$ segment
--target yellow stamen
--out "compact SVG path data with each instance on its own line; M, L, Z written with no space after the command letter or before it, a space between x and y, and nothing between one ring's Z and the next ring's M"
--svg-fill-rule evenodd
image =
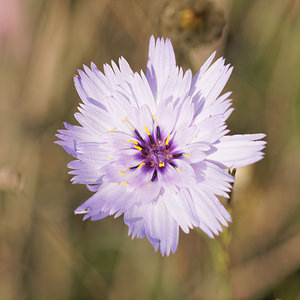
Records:
M96 162L96 160L91 157L93 156L89 156L89 159L93 161L94 162Z
M137 145L139 143L133 140L128 140L129 143L133 143Z
M182 173L179 168L176 167L175 169L181 174L182 174Z
M140 163L137 169L139 169L144 165L145 165L144 161L143 163Z
M159 163L159 167L164 167L165 165L165 163L163 162L161 163Z
M149 131L145 125L145 129L148 135L151 135Z
M166 140L166 143L165 141L166 146L168 146L170 137L170 135L169 135Z
M122 121L128 124L133 130L134 128L127 119L127 117L124 117L126 118Z
M73 76L77 78L79 78L79 75L75 74Z
M134 149L135 148L140 151L142 150L142 148L138 146L134 145Z
M123 183L123 184L128 185L128 182L126 181L124 182Z
M112 132L116 131L115 130L115 128L113 128L109 131Z
M126 171L130 170L127 168L127 169L123 171L119 171L120 176L121 175L124 175Z
M152 117L154 121L156 126L158 126L155 118L155 115L152 115Z
M190 155L192 154L189 153L185 154L187 153L183 153L183 155L187 156L188 159L190 159Z

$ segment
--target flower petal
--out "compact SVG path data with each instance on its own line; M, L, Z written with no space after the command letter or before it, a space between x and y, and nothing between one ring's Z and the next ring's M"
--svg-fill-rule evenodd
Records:
M256 162L262 159L264 155L261 150L265 148L266 142L260 140L266 136L263 134L247 134L243 135L224 136L218 142L214 144L215 149L212 153L208 155L208 159L219 163L222 168L236 168L248 165Z
M104 183L101 187L97 193L96 193L81 205L75 210L75 214L79 214L86 210L85 219L89 218L93 219L101 213L109 215L113 215L117 212L124 212L134 204L132 195L127 189L126 184Z
M171 216L167 210L162 200L158 199L157 201L150 204L146 206L145 213L145 227L146 235L148 239L154 247L156 252L160 247L160 251L162 255L168 255L172 252L173 254L176 250L178 245L179 233L179 227L175 220Z
M191 211L184 198L181 193L176 192L176 191L171 189L165 188L165 191L163 197L161 197L161 201L163 201L167 209L170 214L179 225L184 232L187 233L189 232L189 228L193 227L192 223L193 217L191 214Z
M197 185L200 188L205 192L210 192L223 197L228 198L228 192L230 192L232 187L230 183L234 182L234 178L229 174L225 172L217 165L211 162L207 161L204 161L193 164L192 166L196 175Z
M146 77L153 93L153 95L157 102L161 100L160 94L163 87L168 79L174 72L176 67L176 62L173 47L169 39L164 40L163 38L155 40L153 36L151 36L149 44L149 60L148 58Z
M219 58L216 62L211 65L204 73L196 75L196 79L193 80L194 86L194 93L200 93L202 97L206 98L205 105L210 105L214 101L215 101L220 94L228 80L232 72L233 68L228 65L225 65L225 59Z
M132 239L136 237L141 238L145 237L145 227L144 222L145 206L143 205L134 205L128 209L124 214L124 222L129 228L128 235L132 235Z
M226 221L224 218L211 202L216 201L216 198L211 194L207 194L203 192L201 188L195 188L193 189L189 189L189 191L193 200L196 212L200 221L198 225L200 229L204 231L209 237L213 238L213 234L218 235L222 231L223 231L222 227L220 223L224 223L227 225Z

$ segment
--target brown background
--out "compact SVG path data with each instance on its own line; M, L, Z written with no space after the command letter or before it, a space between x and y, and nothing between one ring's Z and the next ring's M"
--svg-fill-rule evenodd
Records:
M12 0L8 1L0 0L0 231L0 299L174 299L300 299L300 218L299 191L300 67L300 4L293 0L215 1L210 8L201 8L203 1L183 1L107 0L96 1L86 0ZM228 231L212 241L197 230L187 235L181 232L179 247L175 255L165 258L154 252L147 240L131 240L121 218L115 220L111 217L99 222L82 222L80 216L73 216L73 210L90 195L85 187L71 184L66 165L72 158L54 143L56 130L62 127L62 121L75 122L73 115L79 100L72 83L72 75L83 65L94 61L98 66L124 55L135 71L145 69L149 36L171 35L179 63L195 72L213 50L218 49L218 56L224 55L235 68L226 90L232 90L235 110L228 123L233 133L267 132L266 158L255 165L238 170L230 210L234 220ZM194 29L172 17L172 12L177 17L184 8L193 13L198 27Z

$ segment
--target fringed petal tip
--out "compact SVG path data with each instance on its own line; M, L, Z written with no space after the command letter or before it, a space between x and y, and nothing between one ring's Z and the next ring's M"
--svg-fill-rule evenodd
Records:
M88 213L90 209L88 208L84 209L78 208L75 210L74 209L74 213L75 215L84 214Z

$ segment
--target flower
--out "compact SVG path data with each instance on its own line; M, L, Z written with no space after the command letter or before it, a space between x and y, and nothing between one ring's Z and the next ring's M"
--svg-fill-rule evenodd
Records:
M225 122L233 110L229 97L231 93L220 95L232 71L232 67L224 64L225 60L221 57L212 64L215 53L211 55L193 78L190 70L183 72L182 68L177 67L173 48L169 39L159 38L155 41L153 35L150 39L147 73L134 73L123 57L119 58L119 67L112 60L111 65L104 65L104 74L92 63L90 68L84 66L84 72L80 69L74 77L75 86L82 101L75 116L80 126L65 124L65 130L59 130L57 143L76 159L68 164L73 183L85 184L94 194L75 210L75 214L84 214L84 219L99 220L111 215L118 217L124 214L124 220L132 237L142 238L146 236L157 252L159 248L162 255L168 255L177 250L179 235L179 227L186 233L194 227L198 227L212 238L222 231L222 225L227 226L232 219L216 196L228 197L234 178L223 170L251 164L263 158L264 134L228 135Z

